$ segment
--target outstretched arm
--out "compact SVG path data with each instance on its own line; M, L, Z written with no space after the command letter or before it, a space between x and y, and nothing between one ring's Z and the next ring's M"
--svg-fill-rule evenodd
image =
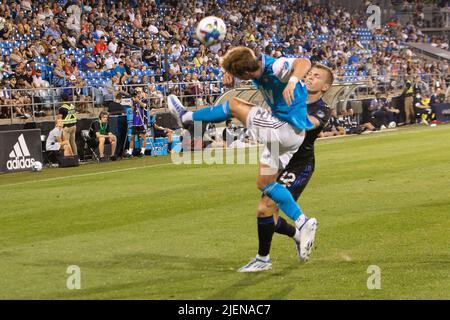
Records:
M309 59L299 58L294 61L293 66L293 70L289 80L283 92L283 96L286 102L289 107L294 99L294 91L297 83L306 76L311 67L311 63Z

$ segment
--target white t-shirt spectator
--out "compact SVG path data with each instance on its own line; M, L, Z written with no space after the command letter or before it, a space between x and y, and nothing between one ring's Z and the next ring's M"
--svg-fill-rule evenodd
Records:
M102 30L95 30L95 32L98 36L99 38L103 37L104 33L104 31Z
M150 25L148 28L148 31L152 34L157 34L159 32L158 28L154 25Z
M170 68L173 72L178 73L181 71L180 66L179 67L178 63L172 63L170 66Z
M21 3L21 8L26 11L30 11L32 10L31 3L29 0L22 0Z
M321 25L321 31L323 34L327 34L329 30L328 29L326 25Z
M35 88L49 88L49 82L45 80L40 77L34 76L33 79L33 84ZM37 90L37 95L42 98L48 97L49 93L47 89L46 91L45 89L43 90Z
M183 51L184 50L182 45L177 46L175 43L173 46L172 44L172 51L175 58L176 61L181 55Z
M68 17L66 24L66 26L68 29L76 31L78 33L80 32L80 28L81 28L80 24L80 20L74 15L72 15Z
M38 21L38 25L41 26L44 24L46 17L46 15L42 12L43 13L38 13L37 16Z
M71 44L74 48L75 46L76 48L77 40L74 36L69 36L68 38L68 42L71 43Z
M117 47L118 47L117 43L115 43L111 41L112 42L109 42L108 46L108 50L113 53L115 53L117 51Z
M69 16L73 16L76 20L78 24L80 24L81 16L81 9L78 5L74 4L67 8L67 13Z
M129 11L128 9L127 14L129 17L131 22L133 22L135 19L135 15L134 11L130 10Z
M63 132L63 130L55 127L49 134L46 141L46 150L49 151L56 151L60 150L60 142L58 142L58 138L59 138L62 136Z
M114 66L116 59L114 56L110 56L105 59L105 64L107 69L110 70L114 68Z
M218 54L217 53L221 48L221 44L219 43L216 44L209 47L210 51L214 53L214 54Z

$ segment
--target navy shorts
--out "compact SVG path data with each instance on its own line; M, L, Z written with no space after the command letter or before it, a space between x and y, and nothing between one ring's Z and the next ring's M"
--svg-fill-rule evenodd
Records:
M132 135L136 135L145 134L146 132L145 128L142 124L141 126L132 126Z
M315 165L315 159L308 159L300 162L289 163L283 171L278 175L277 182L285 186L290 192L293 196L296 202L306 187L314 171Z

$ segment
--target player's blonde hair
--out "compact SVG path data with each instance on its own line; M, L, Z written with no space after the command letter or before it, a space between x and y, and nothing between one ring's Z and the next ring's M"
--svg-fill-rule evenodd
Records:
M330 86L333 84L334 80L334 76L332 70L332 69L325 65L319 63L315 63L311 68L311 69L315 68L323 70L325 70L328 76L326 81Z
M255 55L253 51L246 47L240 46L232 49L227 52L223 58L222 62L222 66L225 70L227 72L238 78L244 76L249 72L256 72L259 68L258 60Z

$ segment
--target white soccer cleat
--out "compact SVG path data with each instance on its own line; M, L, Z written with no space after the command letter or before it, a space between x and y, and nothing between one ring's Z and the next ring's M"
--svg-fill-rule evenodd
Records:
M176 96L172 94L167 97L168 108L171 113L174 114L177 120L180 127L183 127L182 117L187 111L186 107L184 107L180 100L179 100L177 96Z
M300 232L300 242L298 242L294 239L298 255L301 261L306 262L308 260L313 248L315 240L315 235L317 227L317 220L314 218L310 218L303 224L299 230Z
M252 260L246 265L238 270L238 272L256 272L268 270L272 269L272 261L270 260L266 261L256 258Z

